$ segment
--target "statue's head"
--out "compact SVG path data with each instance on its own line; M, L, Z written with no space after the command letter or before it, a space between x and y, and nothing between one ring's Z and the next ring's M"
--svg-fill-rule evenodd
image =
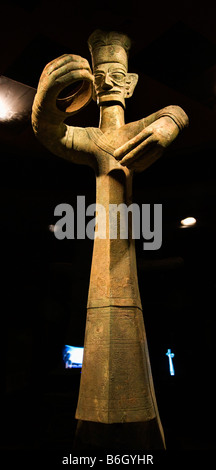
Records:
M100 30L96 30L91 35L88 40L89 49L91 53L94 78L94 82L93 99L96 100L99 106L103 105L109 102L118 102L125 108L125 98L131 97L138 80L138 75L133 73L128 73L128 55L131 44L130 40L126 35L115 32L104 32Z

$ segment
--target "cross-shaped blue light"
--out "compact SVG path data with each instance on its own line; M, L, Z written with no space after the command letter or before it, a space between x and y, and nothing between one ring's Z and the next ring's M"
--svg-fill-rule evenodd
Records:
M173 367L173 362L172 360L175 355L175 354L171 352L171 349L168 349L166 355L168 356L169 360L169 366L170 374L171 376L175 375L174 366Z

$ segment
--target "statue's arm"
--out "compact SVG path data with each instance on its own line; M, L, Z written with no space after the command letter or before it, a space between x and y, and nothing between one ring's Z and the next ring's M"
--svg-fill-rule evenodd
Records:
M161 156L166 148L172 143L182 129L188 126L188 117L181 107L172 105L164 108L143 119L141 123L144 129L131 139L115 151L114 156L122 165L139 172L145 170Z
M78 111L89 102L91 98L92 84L93 79L89 65L87 61L79 56L66 54L51 62L45 67L40 78L32 109L32 126L36 136L52 153L76 163L83 163L90 164L89 159L85 153L78 150L74 144L74 134L79 132L75 127L67 125L64 120ZM76 84L78 82L77 90L76 87L67 98L59 99L58 96L61 91L72 84Z
M179 131L183 130L183 128L188 126L189 122L188 116L187 115L183 109L179 106L175 105L170 105L146 117L142 120L143 122L144 128L148 127L151 123L152 124L159 119L163 118L164 117L168 117L175 123L179 130Z
M35 134L41 143L53 153L64 158L70 159L71 151L71 144L73 136L73 127L65 124L64 121L67 117L58 111L51 111L52 106L49 105L49 100L42 100L37 92L34 100L32 110L32 126Z

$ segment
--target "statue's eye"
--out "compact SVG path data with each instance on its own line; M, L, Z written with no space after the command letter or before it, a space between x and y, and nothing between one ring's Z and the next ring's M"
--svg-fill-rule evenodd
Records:
M119 81L123 81L125 77L125 75L123 73L119 72L114 72L110 74L111 78L114 80Z
M100 82L103 78L105 76L101 73L98 73L94 75L95 79L96 82Z

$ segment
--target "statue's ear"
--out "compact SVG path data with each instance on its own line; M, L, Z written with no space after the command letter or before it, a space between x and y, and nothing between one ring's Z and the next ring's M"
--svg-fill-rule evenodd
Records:
M134 73L127 73L126 81L125 92L125 98L130 98L133 94L135 87L138 81L138 74Z

